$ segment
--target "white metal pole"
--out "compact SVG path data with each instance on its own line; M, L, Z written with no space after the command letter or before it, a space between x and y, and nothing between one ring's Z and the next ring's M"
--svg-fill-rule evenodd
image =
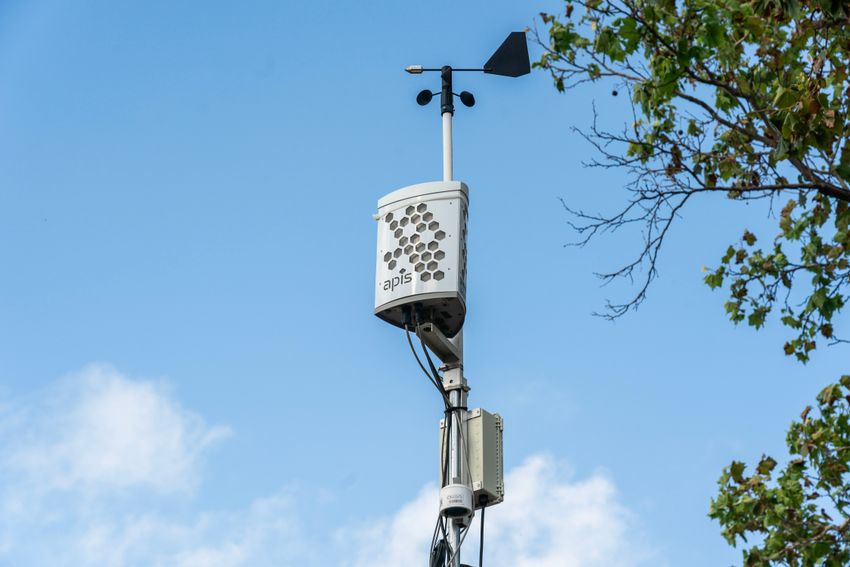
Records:
M449 417L452 421L452 425L451 430L452 434L450 439L451 449L450 476L451 482L462 482L459 478L460 474L459 468L462 464L459 458L459 454L461 447L459 440L459 427L462 427L462 423L456 412L451 412ZM449 551L452 558L450 567L460 567L460 526L456 518L452 518L450 521L448 534L449 538ZM450 400L453 406L460 406L460 390L453 390L450 395Z
M452 133L452 112L443 112L442 117L443 154L443 181L451 181L453 177Z
M461 411L451 411L447 417L451 423L449 475L449 482L454 483L458 482L466 484L468 480L463 470L464 462L463 455L466 449L461 441L461 428L466 425ZM449 392L451 407L461 407L466 405L465 381L463 375L463 342L461 329L453 340L460 350L458 368L447 370L444 375L446 389L455 386ZM442 112L443 181L451 181L453 177L452 116L452 112ZM459 519L451 518L449 522L448 538L449 555L452 559L449 567L460 567L460 536L461 524Z
M448 482L454 484L464 484L469 486L470 481L469 472L466 468L466 455L467 447L464 441L467 437L466 430L465 410L451 411L447 417L451 430L451 434L448 440L449 444L449 455ZM468 389L466 380L463 375L463 364L459 363L445 370L443 377L443 385L449 392L449 401L453 408L466 406ZM449 518L448 542L450 562L449 567L460 567L460 548L461 542L460 533L466 519L462 518Z

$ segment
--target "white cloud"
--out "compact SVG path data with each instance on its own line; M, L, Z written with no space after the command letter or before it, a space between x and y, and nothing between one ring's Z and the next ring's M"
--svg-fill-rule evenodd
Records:
M75 564L86 565L203 567L272 566L284 567L308 564L313 551L308 547L295 510L293 496L286 491L274 496L256 500L243 510L215 513L203 512L192 518L183 520L162 515L126 516L122 524L116 526L114 517L107 516L89 525L85 533L79 535L74 541L77 560Z
M424 558L428 558L428 548L435 525L437 511L438 493L437 487L429 485L421 490L418 496L412 501L406 504L390 518L366 520L367 527L343 528L337 531L335 538L337 546L341 549L341 555L347 559L341 564L350 567L377 567L425 564Z
M164 386L151 381L131 380L108 365L91 365L79 373L70 376L49 391L41 402L23 409L17 423L4 437L8 445L3 462L5 468L17 470L31 485L42 491L59 491L77 489L146 488L165 493L192 490L199 480L201 459L209 447L229 434L225 427L208 427L199 416L185 410L171 400Z
M30 400L5 404L0 419L0 564L14 558L14 563L32 565L85 564L100 565L153 564L147 561L127 563L140 547L168 549L167 540L184 540L201 527L179 528L146 512L190 497L201 480L204 458L214 444L229 435L229 428L208 426L201 417L179 406L162 383L130 379L108 365L93 365L67 377Z
M488 510L485 527L485 555L487 566L494 567L630 567L659 563L642 534L635 517L618 501L615 486L607 476L600 473L576 482L551 456L537 455L529 458L506 476L506 501ZM436 516L437 488L431 487L422 490L417 498L403 507L393 517L376 521L368 529L342 530L337 534L338 545L349 548L352 558L346 565L353 567L385 567L421 564L427 555ZM477 518L463 547L465 558L477 557L479 532Z
M350 527L327 525L318 530L306 526L297 506L315 506L316 490L284 490L231 511L206 511L196 497L209 449L230 433L227 427L211 426L175 401L164 383L129 378L108 365L90 366L25 402L0 403L0 564L30 565L214 567L313 566L383 567L425 564L437 510L437 489L429 485L389 518L367 519ZM506 476L507 500L487 513L486 563L490 567L634 567L650 562L657 565L633 515L619 502L613 482L602 473L578 480L550 456L532 456ZM477 520L464 547L465 562L477 555Z

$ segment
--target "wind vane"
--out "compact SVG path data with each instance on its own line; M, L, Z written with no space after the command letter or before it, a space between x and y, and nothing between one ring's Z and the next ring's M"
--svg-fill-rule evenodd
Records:
M508 36L488 60L482 68L453 68L449 66L444 66L440 68L425 68L420 65L410 65L405 70L411 74L421 74L425 72L441 72L442 86L440 93L440 109L443 116L444 180L450 180L452 176L452 155L451 116L454 112L453 96L458 96L463 104L468 107L474 106L475 102L473 94L467 91L463 91L459 94L453 93L452 80L452 72L477 72L512 77L517 77L530 73L530 66L525 32L512 32ZM428 105L436 93L426 89L421 91L416 98L417 103L423 106ZM445 118L448 113L449 119Z

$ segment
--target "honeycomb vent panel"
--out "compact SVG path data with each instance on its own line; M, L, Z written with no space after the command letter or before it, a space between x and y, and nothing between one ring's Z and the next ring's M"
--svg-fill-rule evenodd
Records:
M414 272L418 274L421 281L427 282L432 280L439 281L444 280L446 267L440 263L447 257L441 246L447 235L435 218L433 211L429 210L427 203L420 203L387 214L384 218L392 235L393 240L391 251L384 254L382 259L388 269L393 270L405 265L401 259L405 259ZM465 279L466 247L465 239L466 225L466 207L462 204L462 227L461 254L462 270L460 274L461 280ZM401 272L407 271L402 267Z

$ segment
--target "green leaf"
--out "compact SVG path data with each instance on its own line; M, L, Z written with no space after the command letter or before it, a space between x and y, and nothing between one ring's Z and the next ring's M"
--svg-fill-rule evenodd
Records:
M780 139L777 144L776 148L772 152L771 156L774 162L778 162L783 160L787 158L789 154L789 148L788 144L784 139Z
M759 463L756 469L758 473L762 475L766 475L772 471L778 463L774 459L768 456L764 456Z
M733 461L729 468L729 472L733 480L741 485L744 481L743 474L746 466L743 462Z

